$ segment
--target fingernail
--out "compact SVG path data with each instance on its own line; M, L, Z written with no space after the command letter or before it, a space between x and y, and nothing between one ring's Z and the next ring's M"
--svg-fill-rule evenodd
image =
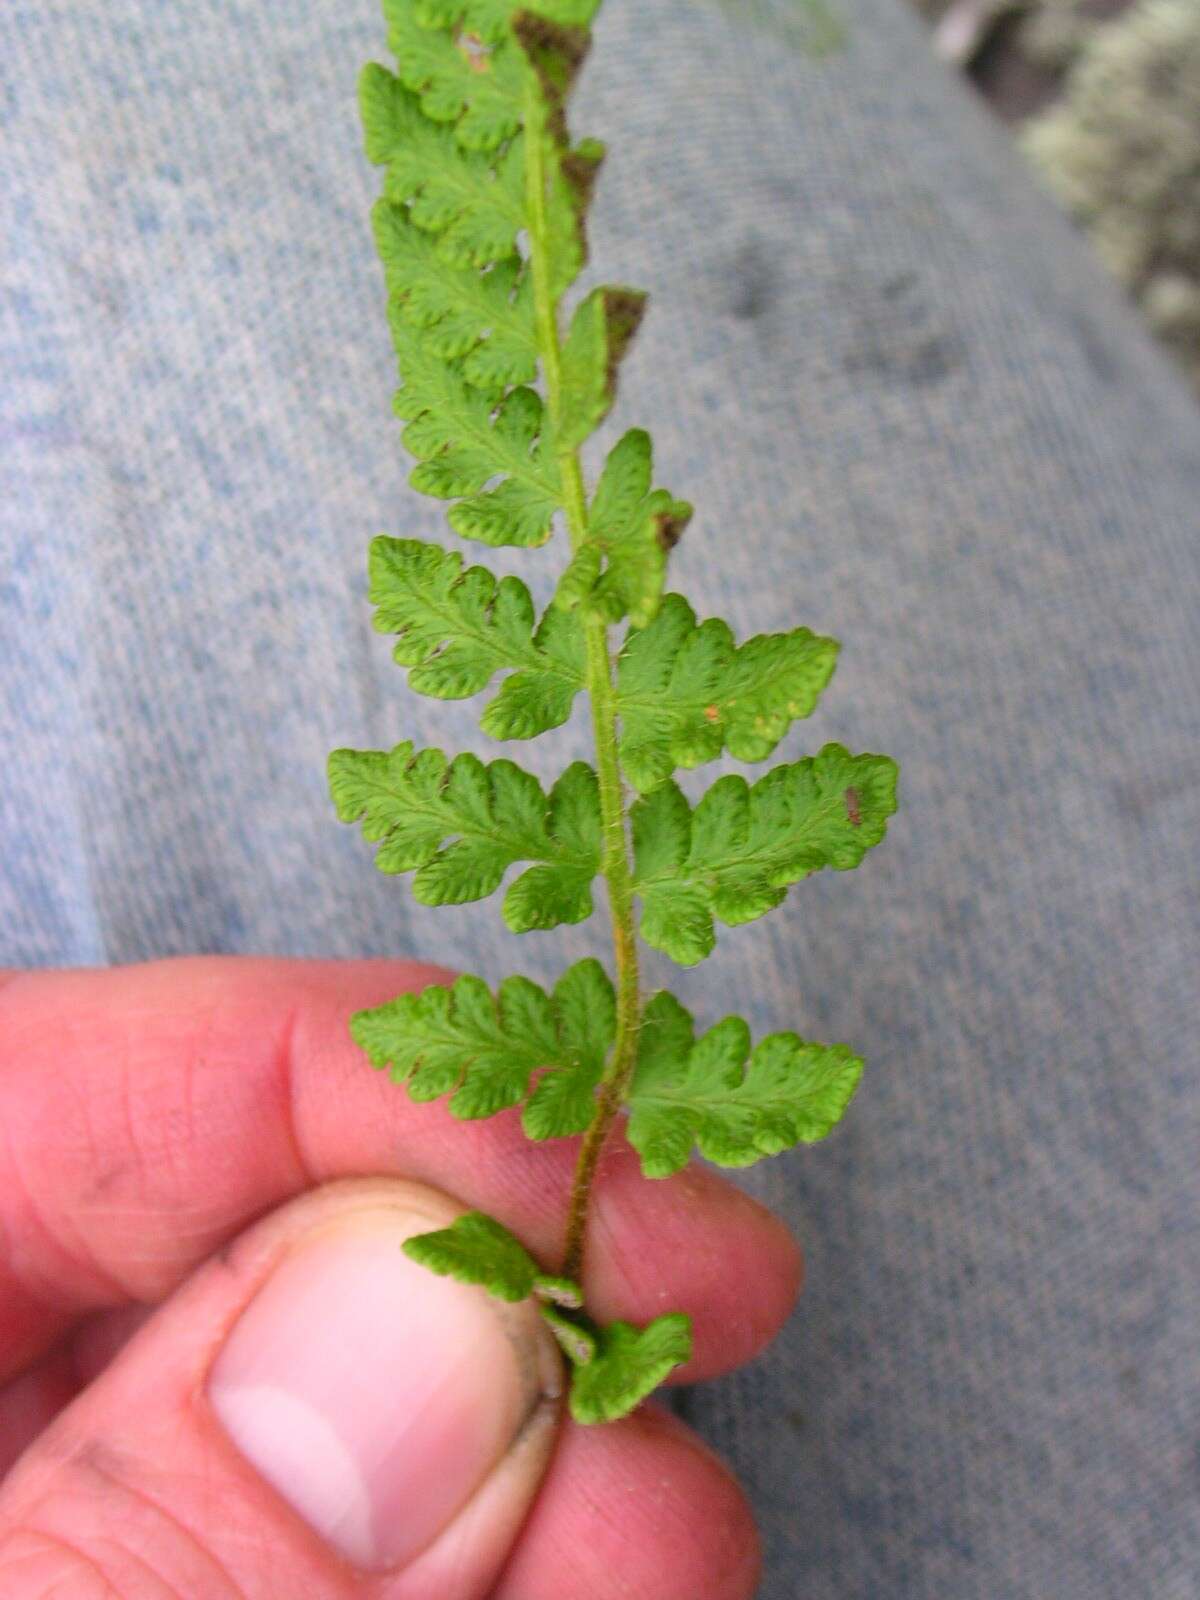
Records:
M382 1208L353 1214L293 1250L280 1264L236 1323L209 1379L209 1399L220 1422L249 1461L326 1541L356 1564L373 1569L402 1568L433 1540L479 1487L518 1432L538 1387L505 1323L505 1309L480 1291L433 1274L409 1260L399 1248L405 1237L443 1224Z

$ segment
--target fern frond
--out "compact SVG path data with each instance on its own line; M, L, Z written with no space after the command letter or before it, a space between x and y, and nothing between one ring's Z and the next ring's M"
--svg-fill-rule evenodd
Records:
M462 357L461 371L468 384L494 394L510 385L530 385L537 377L537 352L530 279L517 261L504 261L484 272L447 263L428 234L412 224L404 208L382 199L373 210L374 233L390 296L389 308L394 321L420 329L431 353L449 362Z
M375 629L397 637L393 659L409 669L410 686L419 693L447 699L467 698L484 690L498 672L509 673L481 719L484 731L499 739L530 738L565 722L587 677L583 632L575 615L552 605L538 621L528 587L514 576L496 580L486 567L464 568L460 555L427 542L378 537L369 556ZM811 714L835 666L838 644L801 627L787 634L756 636L740 645L720 618L698 622L685 598L671 594L646 629L630 629L617 659L616 706L621 723L620 758L627 777L642 793L653 789L679 767L696 767L728 751L739 760L758 761L770 755L793 721Z
M667 595L656 618L644 629L630 631L617 660L617 696L621 719L620 760L630 782L643 793L654 788L679 767L692 768L717 758L725 749L738 760L757 762L769 757L794 720L810 716L833 672L838 654L837 642L800 627L787 634L758 635L738 646L726 622L713 618L700 623L682 595Z
M448 986L435 985L353 1015L351 1033L375 1067L389 1070L395 1081L405 1083L412 1098L423 1103L450 1094L449 1110L464 1120L485 1117L528 1100L522 1119L527 1135L538 1140L583 1132L594 1113L594 1094L617 1029L612 985L598 962L587 958L566 970L549 995L531 980L517 976L504 979L495 994L478 978L464 975Z
M541 1275L536 1261L511 1232L485 1213L475 1211L463 1214L446 1228L414 1236L404 1241L402 1248L408 1257L436 1273L484 1288L495 1297L513 1303L529 1298L534 1292Z
M717 919L731 926L762 916L812 871L853 867L883 836L895 803L895 763L830 745L753 783L721 777L693 808L671 775L722 756L761 761L816 704L835 666L838 644L802 628L738 642L720 619L699 620L683 596L664 594L667 558L692 508L655 484L650 435L635 427L615 441L590 494L580 450L611 412L621 363L645 310L641 291L606 284L563 306L587 259L586 221L604 146L568 136L565 101L587 52L596 0L383 0L397 71L370 64L359 81L366 156L386 171L373 219L400 379L395 405L417 490L445 501L452 529L487 546L542 546L560 525L570 540L569 564L540 616L527 586L418 539L377 538L370 549L374 621L417 692L453 701L494 689L480 723L498 739L528 738L566 722L582 689L590 704L596 767L576 761L548 788L512 762L399 744L391 750L333 752L329 784L341 820L360 823L384 873L411 873L413 896L424 905L478 901L502 888L504 921L516 932L580 922L593 911L593 879L603 875L612 920L616 983L591 959L574 964L550 992L519 976L495 989L470 975L356 1014L353 1038L419 1102L447 1097L454 1116L477 1119L516 1107L531 1140L582 1133L557 1276L548 1274L500 1221L475 1212L404 1245L412 1259L510 1301L533 1299L572 1366L570 1412L585 1424L625 1415L691 1353L690 1319L670 1312L643 1326L593 1321L580 1290L590 1193L615 1116L627 1106L629 1135L648 1177L675 1173L694 1152L733 1167L826 1134L844 1111L863 1066L849 1050L775 1033L752 1047L747 1024L731 1016L697 1039L690 1015L667 993L642 1003L636 916L645 940L687 966L712 952ZM628 809L622 776L642 795ZM628 622L615 658L611 628Z
M484 690L498 671L511 669L497 697L483 713L483 731L502 739L531 737L565 721L586 678L583 636L573 620L551 608L538 624L529 590L522 581L510 575L497 581L489 570L477 565L464 570L460 554L426 542L379 537L372 543L370 555L370 596L376 608L374 624L378 631L398 636L393 653L395 661L409 669L409 685L419 693L446 699L463 699Z
M615 399L617 371L644 315L646 296L641 291L604 285L590 293L576 308L563 348L558 422L554 439L559 454L574 451L591 435L607 415Z
M652 447L649 435L642 429L628 431L610 451L589 509L587 536L578 546L560 580L555 601L568 610L581 605L585 613L611 624L628 615L634 627L644 626L654 617L661 599L668 553L678 540L691 517L692 507L661 489L652 490Z
M534 1257L506 1227L482 1212L467 1212L445 1228L408 1238L402 1247L406 1255L433 1272L479 1286L508 1303L532 1298L573 1368L569 1404L574 1421L587 1425L617 1419L635 1409L662 1381L673 1368L686 1362L692 1354L691 1320L683 1313L666 1313L641 1328L622 1320L599 1326L581 1308L581 1293L576 1281L543 1273Z
M543 437L544 406L536 392L526 387L511 388L499 403L467 385L459 371L436 354L418 330L394 318L393 333L403 380L395 401L395 413L409 424L403 435L404 444L420 461L409 477L413 487L429 495L458 501L448 514L451 526L464 537L493 545L538 546L546 541L563 496L558 462Z
M574 281L586 258L585 219L603 148L589 139L571 148L558 108L585 52L593 0L543 0L536 11L516 9L502 0L385 0L397 75L371 63L359 81L367 158L386 168L384 194L372 217L389 293L389 311L401 379L395 410L408 425L402 438L419 462L409 480L419 491L456 502L447 515L456 533L489 545L535 546L545 542L566 501L560 460L593 431L612 405L618 365L640 319L644 298L638 291L608 287L595 290L580 303L563 347L559 410L552 430L536 390L540 361L532 276L517 243L535 227L545 236L550 307ZM600 555L593 578L601 580L606 547L618 551L597 601L614 619L628 610L648 621L661 590L661 561L653 595L639 581L641 527L614 531L585 560ZM524 127L525 94L531 73L542 83L550 111L544 124L532 133ZM532 136L547 177L538 217L530 217L526 165ZM682 527L679 504L659 490L654 514Z
M867 851L882 840L896 805L897 764L885 755L853 755L839 744L828 744L815 756L775 768L751 787L740 775L720 778L693 809L675 782L666 782L631 808L635 857L634 887L642 902L641 937L682 965L693 965L710 954L715 945L714 917L733 927L756 919L784 901L788 887L821 869L847 870L859 865Z
M749 1028L740 1017L727 1017L696 1040L691 1016L671 994L662 992L649 1001L643 1016L637 1064L629 1092L629 1141L639 1153L645 1176L660 1178L682 1169L695 1149L707 1159L725 1167L743 1167L797 1145L823 1139L841 1119L862 1075L863 1062L844 1045L827 1046L804 1041L792 1032L766 1036L751 1050Z
M457 904L485 898L498 889L510 867L520 862L535 862L510 885L502 907L506 923L514 933L584 921L593 909L591 882L600 870L600 817L595 773L581 761L570 765L547 794L535 777L506 759L486 765L467 752L450 760L436 748L417 751L409 740L388 751L336 750L329 758L329 786L340 818L345 822L361 821L366 840L380 843L375 865L384 873L414 872L413 895L423 905Z
M437 237L438 253L449 261L482 267L517 256L517 235L525 225L523 149L518 136L503 154L464 151L450 127L429 120L418 99L385 67L372 62L364 68L359 85L359 101L367 160L385 167L384 200L403 207L414 226Z
M574 1421L585 1425L615 1420L629 1413L653 1392L674 1368L690 1360L693 1345L690 1318L683 1313L666 1313L642 1329L621 1320L601 1328L590 1360L574 1369L568 1403Z
M519 130L526 69L524 58L510 30L513 6L501 0L466 0L452 7L435 5L434 0L384 0L389 46L397 61L399 80L418 97L421 111L434 122L453 124L456 140L468 150L494 150Z

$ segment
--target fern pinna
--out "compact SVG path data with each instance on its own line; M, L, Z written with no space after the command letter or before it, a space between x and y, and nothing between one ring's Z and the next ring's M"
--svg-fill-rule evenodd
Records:
M751 783L725 775L693 806L671 775L722 755L761 762L815 705L834 668L837 644L804 628L737 643L721 619L699 620L683 596L662 593L668 553L687 525L692 508L654 483L651 438L638 428L617 439L589 493L578 451L612 408L618 369L644 311L644 295L625 286L600 286L563 308L585 260L585 218L603 147L568 137L564 104L585 56L597 0L545 0L518 10L507 0L384 0L396 73L369 64L360 83L367 156L385 172L374 220L401 380L396 402L416 489L445 500L454 533L489 546L541 546L561 524L571 551L551 605L538 617L527 586L427 542L381 536L370 549L370 591L376 619L417 692L452 700L491 692L481 727L500 741L530 739L565 722L580 692L590 702L596 765L571 764L549 789L515 763L400 744L390 751L337 750L330 759L330 789L343 822L360 821L382 872L412 874L412 893L424 905L470 902L495 893L514 867L501 909L514 933L579 922L592 915L594 880L604 878L613 931L614 975L592 958L575 963L550 990L514 975L493 991L473 975L357 1014L353 1038L419 1102L446 1096L453 1116L478 1119L517 1106L531 1140L582 1136L560 1260L547 1272L504 1227L478 1212L406 1245L415 1259L511 1299L536 1296L572 1367L570 1411L582 1423L616 1418L632 1408L690 1352L690 1320L672 1312L642 1328L590 1319L580 1289L590 1190L601 1151L619 1113L648 1178L675 1173L694 1152L731 1168L825 1136L842 1115L863 1069L853 1052L780 1032L753 1044L743 1020L729 1016L697 1037L690 1014L667 992L646 998L639 987L638 937L687 966L713 952L716 921L736 927L780 905L791 885L822 868L851 869L882 839L895 803L895 763L830 744Z

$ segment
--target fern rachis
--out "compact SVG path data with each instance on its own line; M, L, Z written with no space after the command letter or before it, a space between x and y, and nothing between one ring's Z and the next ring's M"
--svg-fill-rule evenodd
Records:
M780 1032L753 1044L745 1022L730 1016L701 1034L673 996L640 992L638 937L688 966L713 952L716 922L732 927L766 914L812 871L855 867L884 834L895 805L895 763L835 745L773 769L756 783L723 776L692 806L672 776L722 756L761 762L815 706L836 665L837 644L804 628L738 642L721 619L699 620L683 596L663 593L667 558L692 509L654 482L650 435L635 427L616 440L589 495L579 451L612 409L618 370L645 310L642 294L606 285L565 304L585 260L585 219L602 147L568 137L564 105L585 56L597 0L546 0L518 9L505 0L384 0L395 73L373 63L363 73L360 97L368 158L385 169L374 219L401 379L396 404L417 490L448 501L448 523L459 536L493 547L542 545L560 527L570 547L553 602L539 617L526 585L425 541L379 537L370 550L371 601L415 692L452 700L490 693L480 723L497 740L532 739L564 723L580 693L590 703L595 765L574 762L548 789L506 756L489 763L402 743L389 751L334 751L330 787L341 820L361 823L382 871L411 874L415 898L430 905L488 897L508 878L502 913L514 933L582 921L594 912L593 880L604 878L612 924L613 976L594 958L575 963L549 991L521 976L492 988L471 975L357 1014L351 1030L368 1057L422 1102L447 1097L452 1115L474 1119L518 1107L527 1137L581 1139L560 1258L549 1273L495 1220L475 1213L405 1246L416 1259L514 1300L534 1296L572 1366L571 1411L581 1423L627 1413L691 1351L688 1317L670 1312L642 1329L592 1320L579 1289L596 1164L619 1114L649 1179L676 1172L694 1152L731 1168L825 1136L844 1113L863 1068L854 1052Z

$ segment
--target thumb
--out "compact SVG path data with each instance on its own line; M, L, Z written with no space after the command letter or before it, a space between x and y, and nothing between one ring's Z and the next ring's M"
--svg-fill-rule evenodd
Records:
M0 1489L0 1600L105 1596L109 1600L144 1600L161 1594L244 1600L301 1595L342 1600L481 1600L491 1589L545 1471L557 1426L560 1367L555 1347L531 1305L507 1306L478 1290L428 1273L401 1253L404 1238L453 1221L463 1208L422 1184L382 1179L348 1181L313 1192L263 1219L202 1268L142 1327L109 1368L65 1410L24 1456Z

